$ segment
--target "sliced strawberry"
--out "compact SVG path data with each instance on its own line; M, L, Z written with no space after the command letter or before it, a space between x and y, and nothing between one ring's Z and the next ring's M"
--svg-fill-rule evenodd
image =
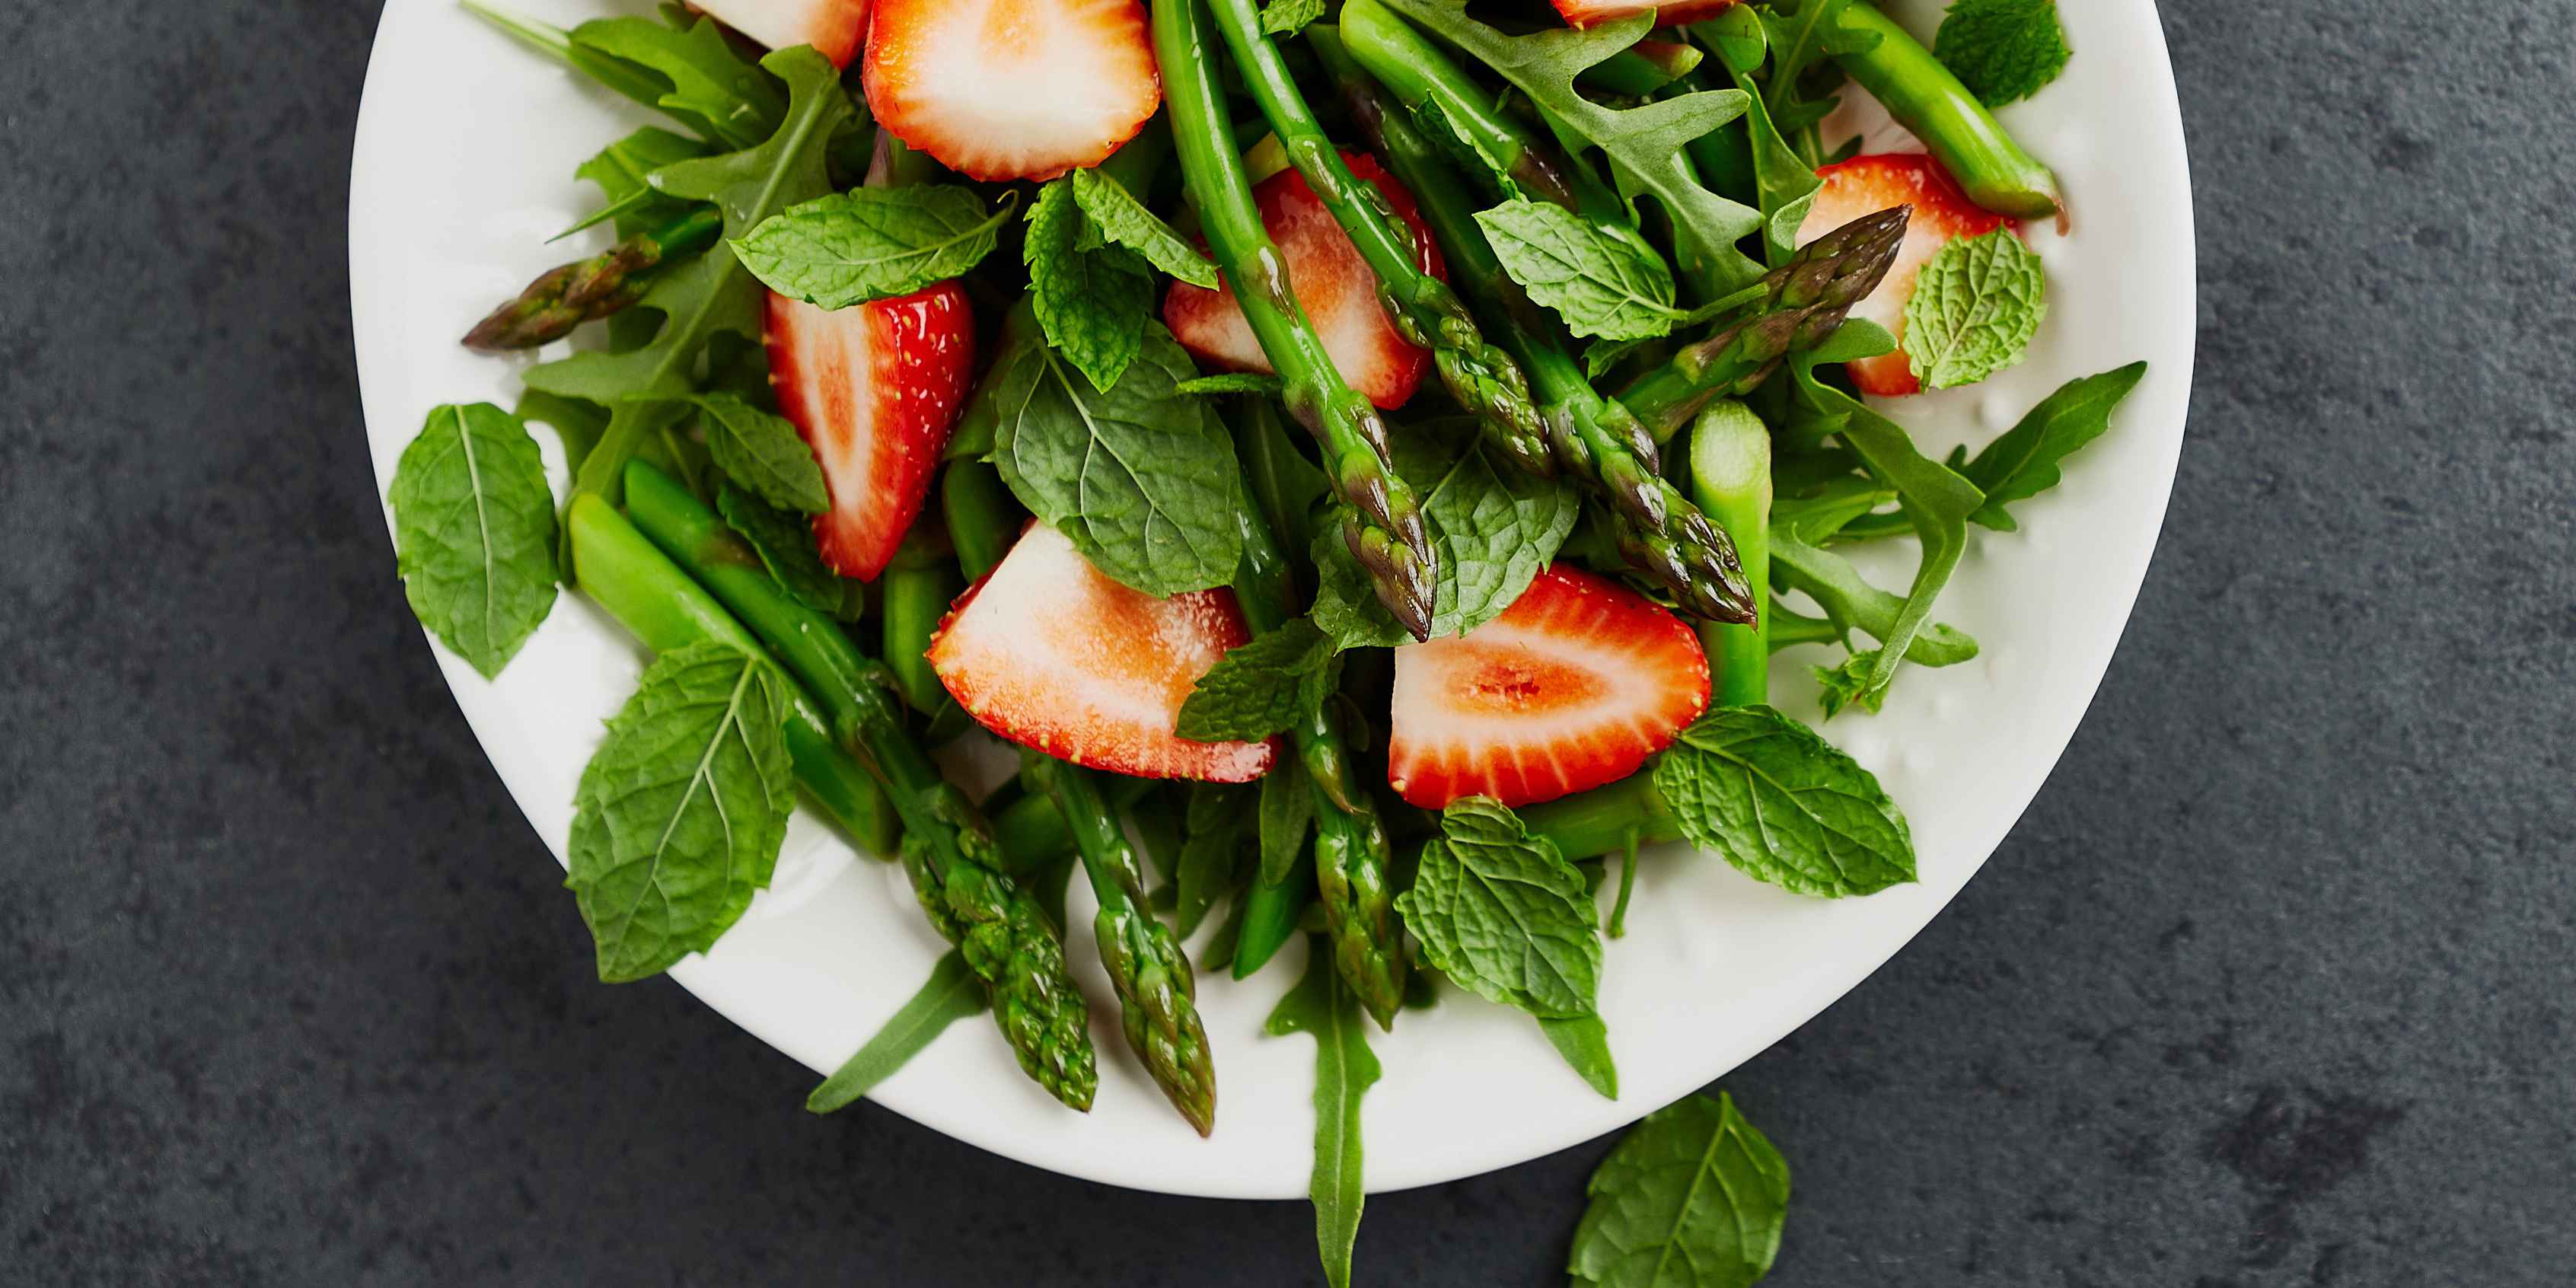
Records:
M1146 9L1136 0L876 0L864 66L865 97L880 124L956 171L978 180L1046 179L1098 163L1139 131L1160 104L1162 87L1149 44Z
M1376 279L1353 244L1300 174L1289 168L1255 185L1254 196L1265 227L1285 258L1293 294L1315 326L1346 382L1382 408L1398 408L1410 398L1429 365L1429 353L1402 338L1378 302ZM1214 291L1175 281L1163 304L1166 323L1180 343L1203 362L1230 370L1267 373L1273 370L1234 296L1230 281ZM1445 266L1411 196L1368 155L1343 154L1354 175L1377 186L1412 235L1421 269L1445 281Z
M811 44L837 67L846 67L858 53L867 23L869 0L698 0L696 7L757 42L775 49Z
M1921 268L1952 238L1974 236L2017 223L1977 207L1933 158L1919 154L1872 154L1827 166L1817 171L1824 182L1798 234L1801 243L1815 239L1857 217L1908 204L1913 211L1902 246L1878 288L1849 314L1878 323L1903 342L1905 311ZM1861 392L1884 396L1909 395L1920 389L1903 348L1895 352L1846 364L1850 375Z
M1131 776L1245 783L1268 772L1276 749L1270 742L1189 742L1175 733L1178 713L1201 675L1250 636L1232 592L1222 588L1157 600L1099 573L1060 532L1032 522L999 566L955 603L926 654L933 668L962 707L995 735L1074 763Z
M1700 641L1690 627L1664 608L1601 577L1561 563L1542 573L1507 612L1462 637L1406 646L1396 650L1389 748L1389 782L1408 803L1435 810L1465 796L1489 796L1511 807L1546 801L1627 777L1706 709L1711 677Z
M923 505L934 471L969 388L975 348L972 308L962 287L950 280L909 295L831 311L772 293L767 302L766 344L780 410L812 447L825 475L832 507L814 521L823 561L842 574L871 581L883 570Z
M1571 27L1585 28L1646 11L1656 12L1656 25L1667 27L1681 25L1706 19L1731 6L1734 0L1614 0L1552 0L1553 5Z

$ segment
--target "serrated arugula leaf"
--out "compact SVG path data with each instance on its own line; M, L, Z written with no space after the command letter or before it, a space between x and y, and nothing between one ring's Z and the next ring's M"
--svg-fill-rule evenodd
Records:
M648 125L609 146L576 168L576 176L599 186L606 201L602 208L558 234L559 238L611 219L620 238L674 223L694 204L669 197L650 186L649 175L664 166L710 154L706 144Z
M1563 546L1581 509L1580 497L1568 481L1536 479L1512 465L1492 460L1470 422L1424 422L1395 437L1392 465L1416 490L1442 573L1434 592L1433 637L1462 635L1507 610ZM1338 522L1318 523L1311 541L1320 581L1313 620L1341 648L1410 644L1412 638L1379 603L1366 572L1348 552Z
M1619 340L1644 340L1668 334L1683 314L1673 306L1675 287L1670 267L1634 230L1603 226L1555 204L1518 200L1478 212L1475 217L1508 275L1538 302L1556 311L1574 336Z
M717 508L728 526L748 545L761 564L795 599L816 610L847 619L858 617L864 590L858 582L840 577L822 562L810 518L772 505L728 480L717 490Z
M920 989L856 1052L810 1094L805 1107L815 1114L829 1114L858 1101L933 1043L950 1025L988 1010L988 991L958 951L952 950L941 957Z
M557 517L538 448L522 421L490 403L433 408L420 433L403 452L389 490L398 560L407 599L419 620L487 679L496 676L549 613L557 591Z
M1176 386L1177 392L1199 396L1239 394L1259 396L1278 396L1284 391L1284 383L1278 376L1258 373L1219 373L1186 379Z
M737 53L713 19L702 19L680 30L642 17L595 19L573 28L568 36L575 47L644 69L669 86L653 104L711 141L736 149L752 147L776 130L788 107L777 83Z
M971 270L995 248L1000 226L1010 217L1014 197L1010 194L992 211L973 190L957 186L918 185L898 187L868 187L834 193L798 204L768 218L732 244L745 268L773 291L830 310L912 293Z
M1238 469L1231 441L1204 401L1177 393L1175 386L1195 372L1189 357L1159 324L1148 324L1139 355L1112 390L1099 391L1043 343L1025 342L997 365L995 463L1022 505L1067 536L1101 572L1146 594L1163 597L1230 583L1242 550L1236 519Z
M1156 268L1177 279L1214 291L1219 285L1218 270L1212 261L1143 205L1116 180L1093 169L1077 169L1065 177L1076 204L1103 242L1133 249Z
M1265 34L1275 36L1294 35L1323 15L1327 6L1326 0L1266 0L1260 11L1261 29Z
M1599 1164L1588 1185L1589 1203L1575 1235L1568 1271L1576 1285L1603 1288L1748 1288L1764 1277L1777 1257L1791 1188L1789 1168L1777 1149L1741 1115L1723 1092L1716 1101L1694 1094L1648 1116Z
M1331 1288L1349 1288L1353 1250L1364 1206L1361 1104L1365 1092L1381 1078L1382 1067L1368 1047L1362 1009L1334 966L1332 950L1322 940L1311 937L1306 972L1298 985L1282 998L1265 1023L1265 1032L1274 1037L1305 1032L1317 1041L1314 1154L1310 1190L1322 1266Z
M1315 821L1315 790L1301 758L1286 754L1260 782L1259 816L1257 825L1260 855L1259 880L1273 886L1285 880L1299 856L1304 853Z
M1049 344L1088 379L1093 390L1111 392L1144 348L1145 331L1153 315L1154 289L1147 261L1133 250L1104 244L1089 251L1077 246L1086 224L1067 178L1044 185L1029 210L1023 256L1030 277L1030 304Z
M1911 368L1926 389L1939 389L1974 383L2020 361L2046 312L2044 271L2038 256L2009 228L1999 228L1984 235L1950 240L1921 270L1905 310L1905 342Z
M1406 926L1422 943L1426 960L1454 982L1490 1000L1520 1008L1543 1019L1588 1015L1595 1009L1602 950L1595 911L1583 874L1545 839L1531 836L1511 810L1489 799L1474 796L1451 804L1441 816L1442 836L1424 845L1414 886L1395 901Z
M1801 894L1832 898L1865 894L1917 879L1914 851L1905 818L1869 772L1804 725L1765 705L1719 709L1684 730L1655 763L1654 780L1691 844L1717 853L1747 875Z
M1176 731L1184 739L1206 742L1263 740L1281 733L1320 710L1335 657L1332 641L1307 619L1299 617L1230 651L1198 679L1178 715Z
M1854 0L1775 0L1758 11L1767 35L1772 62L1766 85L1766 103L1784 132L1799 130L1814 122L1800 117L1793 125L1785 109L1800 101L1799 83L1811 67L1829 56L1865 52L1876 44L1876 33L1851 31L1838 22L1841 11ZM1831 109L1831 99L1812 102L1818 118Z
M731 394L705 394L689 400L701 411L707 446L713 462L735 482L780 509L819 515L831 506L822 471L808 445L790 421Z
M1821 705L1824 719L1829 720L1846 708L1855 706L1874 715L1883 708L1886 689L1870 689L1868 681L1877 668L1878 652L1872 650L1853 652L1837 667L1812 666L1810 670L1821 686Z
M1747 72L1731 72L1737 85L1747 93L1746 119L1757 204L1762 216L1763 242L1767 261L1775 268L1785 263L1797 248L1799 232L1823 183L1813 167L1790 145L1757 91L1758 85Z
M1781 588L1802 591L1824 608L1837 636L1857 629L1880 641L1888 641L1896 633L1907 606L1906 598L1873 586L1841 555L1809 544L1777 526L1771 532L1770 555L1774 580ZM1979 651L1975 639L1947 624L1926 623L1914 631L1906 645L1905 660L1931 667L1952 665L1972 659ZM1875 663L1879 651L1870 651Z
M1986 494L1985 503L1969 517L1972 522L2000 531L2016 530L2018 525L2006 509L2007 503L2031 497L2061 482L2060 461L2108 431L2111 414L2146 375L2147 363L2139 362L2069 382L2027 412L2014 427L1988 445L1960 471Z
M2059 19L2055 0L1954 0L1936 33L1935 54L1982 103L1991 108L2029 97L2059 77L2071 57Z
M707 643L663 654L647 670L582 776L566 881L595 937L599 978L608 983L646 978L715 943L770 881L792 803L793 778L782 732L780 682L764 663L723 643Z

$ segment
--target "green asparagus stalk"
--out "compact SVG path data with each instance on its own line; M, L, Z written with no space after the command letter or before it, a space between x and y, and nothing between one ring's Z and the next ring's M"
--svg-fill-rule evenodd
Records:
M1579 74L1582 83L1617 94L1643 98L1654 94L1693 72L1705 58L1700 48L1682 41L1643 39Z
M1211 0L1216 21L1240 71L1287 157L1330 211L1375 275L1390 317L1409 341L1431 352L1435 368L1458 404L1474 413L1489 443L1526 469L1543 474L1553 469L1545 429L1530 399L1527 380L1511 356L1483 339L1471 314L1446 283L1419 268L1414 242L1375 189L1355 177L1309 108L1277 46L1262 28L1258 0Z
M1323 446L1326 474L1348 507L1343 536L1353 555L1371 575L1379 598L1418 640L1429 637L1437 561L1414 491L1388 465L1388 429L1374 406L1346 383L1290 288L1284 259L1262 225L1231 136L1203 23L1202 0L1156 0L1151 26L1187 191L1219 266L1233 286L1239 305L1285 388L1284 399L1291 413Z
M983 460L953 460L942 470L942 508L959 563L968 581L979 581L1001 562L1020 531L1020 519L1025 517L994 466Z
M1130 1046L1176 1109L1204 1137L1212 1131L1215 1111L1215 1075L1208 1041L1194 1001L1194 972L1175 935L1147 907L1142 866L1092 772L1031 750L1021 753L1025 776L1056 805L1069 827L1098 904L1094 927L1101 961L1119 998L1123 1031Z
M1084 999L1067 972L1061 939L1031 893L1006 875L985 819L906 733L883 667L866 660L836 622L802 605L777 584L719 518L669 476L642 462L631 462L624 477L632 518L644 535L733 611L818 698L838 741L870 769L886 790L906 830L903 856L926 913L990 989L995 1017L1027 1075L1072 1108L1088 1110L1098 1082Z
M1325 43L1320 34L1359 63L1382 89L1379 106L1368 109L1373 115L1384 115L1383 95L1389 94L1406 112L1437 113L1465 144L1529 196L1579 210L1577 171L1559 151L1522 123L1497 109L1492 94L1473 80L1422 33L1375 0L1348 0L1341 10L1339 26L1325 33L1311 25L1306 32L1321 55ZM1347 99L1350 95L1350 77L1335 71Z
M630 237L601 254L547 271L477 324L461 341L469 350L492 353L535 348L568 335L581 324L614 315L642 298L655 270L706 251L722 233L722 216L711 206L701 206L666 227Z
M1738 400L1724 399L1711 402L1699 415L1690 434L1691 489L1699 508L1729 534L1744 568L1753 602L1769 603L1768 516L1773 494L1769 430L1760 417ZM1716 674L1715 702L1722 707L1767 703L1769 652L1766 636L1770 614L1766 612L1752 623L1704 623L1700 629Z
M1865 0L1857 0L1838 9L1832 21L1856 39L1842 43L1855 51L1834 55L1838 65L1882 104L1897 121L1921 139L1972 200L1985 209L2016 218L2040 218L2057 214L2061 205L2054 174L2020 147L1986 108L1940 61L1905 29Z
M928 525L915 525L880 578L882 656L896 691L913 710L934 715L950 702L947 691L924 655L958 588L949 554L929 536L939 530Z

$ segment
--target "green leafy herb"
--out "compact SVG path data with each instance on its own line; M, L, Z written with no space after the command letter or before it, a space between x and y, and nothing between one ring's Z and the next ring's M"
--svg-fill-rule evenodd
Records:
M1721 64L1731 71L1749 73L1759 70L1768 58L1768 37L1759 13L1749 5L1731 5L1709 20L1694 24L1689 29L1690 35L1717 54Z
M1955 0L1935 35L1936 55L1984 105L1994 107L2029 97L2056 79L2071 58L2054 0Z
M1746 1288L1764 1278L1777 1256L1790 1192L1789 1168L1777 1149L1741 1116L1729 1096L1714 1100L1694 1094L1648 1116L1600 1163L1588 1185L1590 1201L1576 1232L1568 1269L1576 1285L1599 1288Z
M1106 242L1133 249L1163 273L1212 291L1220 285L1215 264L1130 194L1122 184L1095 169L1078 169L1065 176L1074 201L1094 229Z
M2145 376L2148 364L2140 362L2068 382L2025 414L2014 427L1988 444L1975 458L1956 468L1986 494L1985 502L1969 519L1994 530L2013 531L2019 526L2005 508L2008 502L2026 499L2060 482L2059 462L2107 431L2111 414Z
M1242 548L1235 520L1237 467L1230 438L1204 401L1176 393L1176 384L1194 373L1189 357L1159 324L1150 324L1137 359L1112 390L1103 392L1073 374L1045 344L1023 343L988 379L998 383L995 462L1014 493L1039 518L1062 531L1101 572L1149 595L1164 597L1232 582Z
M1191 786L1186 813L1187 833L1179 863L1175 917L1183 937L1193 933L1214 901L1236 883L1246 848L1253 843L1255 788L1199 783Z
M1796 151L1778 127L1765 101L1755 91L1758 85L1746 72L1733 72L1737 85L1747 92L1747 125L1757 205L1763 216L1764 249L1769 263L1776 267L1786 262L1796 249L1799 232L1823 183L1814 165Z
M1821 702L1824 719L1830 720L1847 707L1854 706L1873 714L1882 710L1886 691L1869 687L1869 679L1875 672L1879 658L1875 650L1851 653L1841 665L1830 668L1819 666L1809 668L1821 686Z
M1576 1073L1601 1096L1614 1101L1618 1098L1618 1077L1614 1059L1609 1047L1606 1026L1596 1013L1566 1018L1540 1018L1538 1023L1542 1033Z
M556 514L537 445L521 420L490 404L437 407L401 456L390 489L399 569L409 603L421 622L487 678L496 676L548 614L556 594Z
M1184 380L1175 387L1179 393L1200 396L1238 394L1275 397L1282 393L1285 384L1277 376L1257 373L1218 373Z
M523 393L513 413L526 423L548 425L556 431L569 468L577 472L589 450L608 425L609 415L606 409L585 400L563 398L534 389Z
M1876 35L1847 29L1838 20L1840 12L1854 0L1775 0L1758 11L1767 34L1772 64L1764 97L1775 118L1784 116L1783 109L1801 100L1800 83L1809 69L1830 56L1864 52L1876 44Z
M1332 1288L1349 1288L1354 1247L1365 1200L1361 1122L1361 1097L1381 1078L1381 1066L1367 1045L1362 1009L1334 966L1330 947L1318 938L1310 943L1306 972L1299 984L1284 997L1265 1022L1265 1032L1275 1037L1306 1032L1317 1041L1314 1160L1310 1189L1322 1267Z
M806 514L819 514L830 508L830 498L821 469L813 453L791 422L730 394L708 394L690 400L703 412L706 442L713 462L737 483L775 506Z
M983 200L969 188L916 185L899 187L867 187L831 194L795 205L767 219L734 242L734 252L751 273L775 292L830 310L909 294L972 269L995 248L999 227L1009 218L1013 199L1007 194L998 208L988 212Z
M2039 258L2007 227L1980 236L1951 240L1923 267L1905 310L1905 338L1912 371L1927 389L1947 388L1976 382L2021 360L2046 311L2044 272Z
M1814 547L1775 526L1770 537L1770 556L1775 582L1783 588L1802 591L1824 608L1837 636L1855 629L1885 643L1900 632L1909 600L1871 585L1847 559L1835 552ZM1912 630L1906 646L1905 660L1932 667L1952 665L1974 658L1979 648L1974 638L1954 627L1926 622Z
M1043 186L1030 210L1023 254L1031 282L1031 306L1048 342L1101 392L1112 391L1143 349L1154 303L1153 281L1145 258L1128 248L1104 244L1086 251L1078 244L1087 225L1073 195L1071 181L1061 179Z
M931 1045L950 1025L988 1010L987 989L958 951L952 950L940 958L922 987L856 1052L810 1094L805 1107L815 1114L828 1114L856 1102Z
M811 521L802 515L771 505L729 480L717 490L717 507L728 526L748 544L763 566L794 598L811 608L845 618L856 618L863 597L859 583L840 577L822 562Z
M1442 836L1424 844L1414 886L1395 901L1406 925L1422 943L1426 960L1453 981L1493 1001L1516 1006L1544 1019L1588 1015L1594 1011L1602 951L1596 913L1581 872L1546 839L1530 836L1511 810L1479 796L1452 803L1441 816Z
M693 952L706 951L742 914L772 875L792 801L792 771L784 745L779 681L762 662L727 645L707 642L665 654L649 667L584 772L571 837L568 882L596 941L599 976L605 982L626 982L659 973Z
M646 18L603 18L580 24L569 33L573 46L644 69L668 85L653 104L713 142L737 149L750 147L774 132L788 107L776 83L734 51L717 22L706 18L680 30Z
M1272 886L1284 880L1305 847L1315 820L1315 792L1301 758L1283 755L1278 765L1260 780L1258 829L1260 854L1260 880Z
M1673 307L1674 285L1671 271L1660 255L1633 230L1598 224L1555 204L1518 199L1477 213L1475 217L1507 273L1537 301L1555 310L1573 334L1613 340L1643 340L1667 334L1683 314Z
M1322 16L1327 8L1326 0L1266 0L1260 12L1261 28L1265 34L1277 36L1293 35Z
M1827 897L1862 895L1916 879L1914 854L1906 821L1872 774L1803 725L1766 706L1721 708L1685 730L1654 766L1654 779L1692 845L1718 852L1746 875L1803 894Z
M621 238L675 223L693 204L666 196L651 186L648 175L664 166L710 154L708 145L649 125L608 146L578 167L575 175L600 187L608 204L557 235L557 239L610 219Z
M1230 651L1197 680L1193 691L1179 712L1176 731L1183 738L1202 742L1262 740L1282 732L1321 709L1329 688L1335 653L1331 640L1307 619L1299 618Z

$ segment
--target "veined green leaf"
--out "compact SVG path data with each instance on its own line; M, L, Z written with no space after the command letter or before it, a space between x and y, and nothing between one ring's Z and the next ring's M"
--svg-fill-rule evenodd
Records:
M1361 1113L1362 1096L1381 1076L1381 1066L1367 1045L1363 1011L1333 964L1332 950L1321 938L1311 938L1306 973L1269 1016L1264 1030L1274 1037L1306 1032L1317 1041L1314 1160L1310 1189L1322 1265L1331 1288L1349 1288L1352 1256L1365 1199Z
M735 482L779 508L816 515L830 508L830 497L819 464L795 426L783 417L754 406L733 394L706 394L691 400L703 415L710 458Z
M2032 96L2057 78L2071 58L2054 0L1955 0L1945 15L1936 35L1935 54L1985 106L1992 108Z
M1688 727L1655 763L1654 780L1692 845L1717 852L1748 876L1803 894L1832 898L1865 894L1917 879L1915 856L1905 818L1870 773L1810 729L1766 706L1720 708Z
M927 1048L952 1024L988 1010L987 990L958 951L953 950L941 957L920 989L863 1046L810 1094L805 1106L811 1113L828 1114L856 1102Z
M670 86L654 104L714 142L738 149L751 147L776 130L788 107L778 85L735 51L714 19L702 19L682 30L645 18L623 17L591 20L573 28L569 35L574 46L643 68Z
M1095 169L1078 169L1064 176L1077 206L1106 242L1127 247L1170 276L1210 290L1218 288L1220 276L1214 263L1142 204L1118 182Z
M1414 886L1395 901L1406 926L1422 943L1426 960L1454 982L1493 1001L1518 1007L1546 1020L1593 1014L1602 954L1596 911L1581 872L1543 838L1530 836L1511 810L1480 796L1452 803L1441 816L1442 836L1424 845Z
M1555 204L1518 200L1476 213L1475 218L1507 273L1538 302L1556 311L1573 335L1616 341L1649 339L1669 333L1684 314L1673 306L1675 287L1670 267L1634 230L1599 225Z
M1331 641L1306 618L1298 618L1231 650L1198 679L1178 715L1176 731L1183 738L1200 742L1257 741L1283 732L1319 710L1326 695L1324 678L1331 669L1335 653Z
M1764 1277L1777 1257L1790 1191L1789 1168L1777 1149L1741 1115L1723 1092L1715 1102L1695 1094L1648 1116L1600 1163L1589 1183L1590 1202L1577 1230L1568 1269L1578 1288L1748 1288Z
M1008 193L998 208L990 211L972 190L955 186L863 187L802 202L766 219L732 245L747 270L774 291L829 310L909 294L970 271L992 251L1015 198Z
M399 569L408 601L419 620L486 678L496 676L547 615L556 595L557 519L537 445L518 418L490 404L436 407L400 459L390 488Z
M1030 275L1030 304L1049 344L1088 379L1093 390L1112 391L1143 350L1147 327L1153 316L1155 292L1147 261L1131 249L1106 244L1086 251L1077 246L1087 226L1068 177L1042 186L1029 212L1022 257Z
M1996 530L2011 531L2019 526L2005 508L2011 502L2026 499L2059 484L2061 460L2108 431L2110 416L2147 373L2147 363L2139 362L2069 382L2026 413L2014 427L1988 444L1960 471L1986 494L1984 504L1969 516L1971 521Z
M1928 390L1972 384L2020 361L2046 312L2044 271L2039 259L2010 228L1999 228L1981 236L1950 240L1921 270L1905 309L1905 343L1912 371Z

